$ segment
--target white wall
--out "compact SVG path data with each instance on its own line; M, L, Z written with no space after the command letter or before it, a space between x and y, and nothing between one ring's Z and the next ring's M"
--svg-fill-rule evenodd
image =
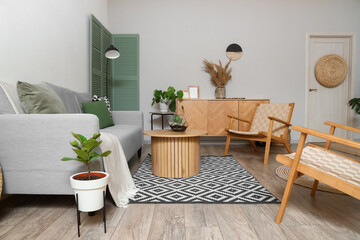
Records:
M145 1L137 0L109 0L108 9L109 21L109 30L113 33L140 33L140 107L145 113L145 129L150 129L150 117L148 112L154 109L150 105L154 88L163 89L170 85L178 89L186 89L188 85L200 85L200 98L214 98L214 87L210 83L208 74L201 71L203 59L228 61L225 54L226 47L232 43L237 43L242 46L244 53L241 59L231 64L233 71L233 78L227 86L227 97L270 98L273 103L296 102L293 118L293 124L304 125L305 97L305 72L306 32L353 32L357 33L356 44L357 48L356 55L359 67L360 57L360 1L356 0L330 1L296 0L292 1L284 0L261 1L239 0L178 1L160 0ZM356 96L360 96L360 67L356 71ZM299 138L296 134L292 138Z
M37 83L42 81L46 81L78 91L89 92L89 17L92 12L106 27L108 25L107 0L0 0L0 81L15 83L19 80L28 82Z

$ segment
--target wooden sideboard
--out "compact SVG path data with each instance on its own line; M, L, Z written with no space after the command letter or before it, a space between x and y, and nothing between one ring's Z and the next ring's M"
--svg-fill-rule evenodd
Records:
M251 121L256 109L257 103L270 103L270 99L184 99L177 102L176 114L183 114L189 125L187 129L196 129L208 131L208 136L226 136L225 128L229 128L229 119L227 115L235 116L247 120ZM243 122L235 121L233 128L234 129L242 131L247 131L249 128L249 124ZM184 107L184 111L182 110L182 106Z

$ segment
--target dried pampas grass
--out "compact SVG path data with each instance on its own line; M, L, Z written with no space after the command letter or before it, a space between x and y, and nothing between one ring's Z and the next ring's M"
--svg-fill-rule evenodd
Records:
M228 69L230 62L231 64L231 58L229 61L225 66L226 67L223 67L221 62L219 59L219 65L216 64L208 61L205 59L204 61L203 59L204 66L203 70L208 73L210 74L211 80L211 81L215 86L220 87L224 87L227 83L233 77L230 75L232 69L230 68Z

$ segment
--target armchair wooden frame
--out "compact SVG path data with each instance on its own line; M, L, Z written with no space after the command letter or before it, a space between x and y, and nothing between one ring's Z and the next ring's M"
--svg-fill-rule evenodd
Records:
M302 163L300 161L307 135L312 135L327 140L326 146L324 148L310 144L309 146L322 149L331 153L356 162L359 162L356 160L328 150L332 141L348 146L360 149L360 143L355 141L335 136L334 135L335 129L336 127L355 132L360 133L360 129L355 128L344 125L331 122L325 122L325 124L331 126L329 134L298 126L291 127L292 129L301 132L299 143L295 155L294 160L284 155L277 155L276 160L281 163L291 168L287 184L284 193L281 205L276 220L277 224L281 223L290 194L295 180L305 174L315 179L311 193L311 196L314 196L319 182L320 181L347 194L360 200L360 187L349 182L343 180L324 171L321 171L310 166Z
M269 120L270 120L268 130L267 132L261 131L256 135L249 135L243 134L245 135L230 132L229 129L231 129L235 120L247 123L249 124L247 131L249 131L255 115L256 111L252 117L251 121L246 120L233 116L227 115L230 119L229 124L229 128L224 130L227 132L227 137L224 155L227 156L231 138L233 138L245 140L249 140L250 144L251 144L255 151L258 151L254 141L266 142L265 152L264 159L264 164L268 163L269 154L270 150L271 140L274 140L283 144L286 148L289 153L292 152L289 144L286 140L290 125L292 126L290 123L295 103L289 103L290 109L288 116L286 121L280 119L272 116L268 116ZM280 137L272 135L274 121L281 123L285 125L283 132ZM261 104L257 104L257 108L258 106Z

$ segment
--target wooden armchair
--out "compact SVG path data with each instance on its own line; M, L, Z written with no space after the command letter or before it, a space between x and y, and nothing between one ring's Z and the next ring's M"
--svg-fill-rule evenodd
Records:
M339 190L360 200L360 162L356 160L328 150L329 147L332 141L348 146L360 149L360 142L354 141L339 137L333 135L336 127L355 132L360 133L360 129L355 128L331 122L326 122L324 123L331 126L330 133L328 134L299 126L295 126L291 129L301 132L300 138L296 153L284 155L277 155L276 160L281 163L290 167L291 169L278 214L276 220L277 225L281 222L295 180L305 174L315 179L311 193L312 197L315 194L319 181ZM304 148L306 138L308 134L327 140L327 144L324 148L310 144Z
M224 155L227 155L231 138L235 138L240 139L249 140L253 148L257 151L254 141L266 142L265 152L264 159L264 164L268 163L269 152L270 150L271 140L274 140L283 144L284 144L289 153L291 153L290 145L288 144L286 140L289 128L294 106L294 103L287 104L259 104L257 108L251 121L244 120L240 118L228 115L230 119L229 124L229 129L225 129L227 132L227 137L225 150ZM248 131L238 131L233 129L234 120L245 122L250 124Z

